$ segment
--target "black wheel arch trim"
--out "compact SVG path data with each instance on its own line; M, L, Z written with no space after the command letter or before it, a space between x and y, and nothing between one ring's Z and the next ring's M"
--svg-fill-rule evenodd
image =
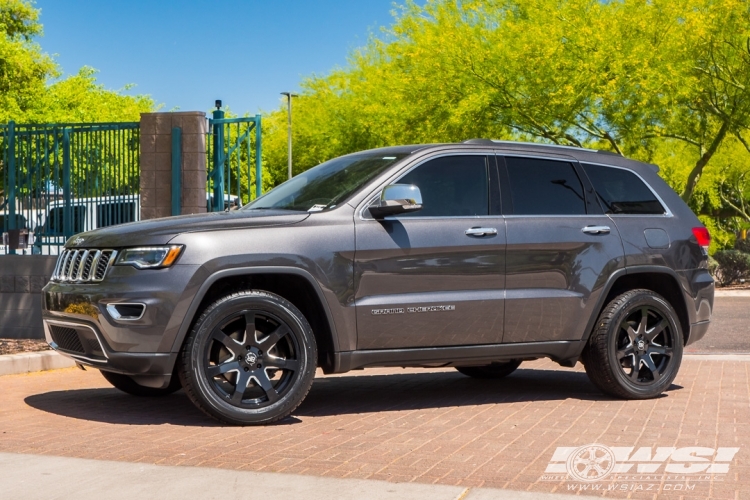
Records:
M327 301L317 280L306 270L294 267L280 266L254 266L252 267L242 267L226 269L211 274L201 285L198 291L193 298L181 324L170 351L171 353L179 352L199 307L211 286L220 279L235 276L245 276L255 274L292 274L303 278L311 285L322 305L330 330L334 352L339 352L339 342L337 330Z
M593 332L597 321L602 310L606 306L605 301L617 280L626 275L647 274L666 274L674 279L680 289L683 305L688 312L688 318L687 325L679 325L688 331L683 331L683 335L688 339L690 338L690 331L691 323L685 295L687 294L681 285L681 280L679 274L672 269L664 266L641 265L632 267L620 268L610 275L598 299L594 310L596 314L592 314L588 321L582 338L581 349L585 346Z

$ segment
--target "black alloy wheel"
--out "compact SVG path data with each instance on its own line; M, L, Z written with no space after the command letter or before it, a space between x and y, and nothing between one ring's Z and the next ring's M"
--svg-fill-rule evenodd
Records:
M666 390L675 378L681 362L683 347L682 331L675 311L664 298L648 290L634 290L618 296L606 307L600 316L597 329L593 334L582 356L586 370L593 383L607 394L630 399L643 399L657 396Z
M227 423L244 425L269 423L288 416L299 404L309 391L315 371L315 341L309 325L299 310L283 298L266 292L248 291L229 295L210 306L201 316L183 348L181 375L186 391L196 405L211 416Z

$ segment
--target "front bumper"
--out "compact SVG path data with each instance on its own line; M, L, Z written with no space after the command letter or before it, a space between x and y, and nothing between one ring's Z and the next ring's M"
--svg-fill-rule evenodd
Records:
M140 270L127 266L114 266L108 270L104 281L97 283L77 283L49 282L43 290L42 305L45 336L52 347L82 365L133 376L140 385L156 387L168 384L177 356L177 352L171 352L173 343L188 307L197 289L191 282L199 266L187 265L175 265L167 269L153 270ZM108 304L145 304L142 316L134 319L118 318Z
M71 358L80 365L128 375L141 385L158 388L168 387L174 368L178 353L132 353L111 351L102 340L101 334L96 331L93 326L74 321L44 319L44 325L45 337L50 346L61 354Z

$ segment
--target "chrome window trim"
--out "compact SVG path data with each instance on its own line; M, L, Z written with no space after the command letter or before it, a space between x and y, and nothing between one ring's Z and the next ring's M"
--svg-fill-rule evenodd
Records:
M418 159L412 164L389 177L384 183L380 184L376 190L366 197L364 202L361 202L357 212L360 220L365 221L376 221L377 219L364 216L364 211L379 197L383 187L394 183L418 167L429 161L443 157L452 156L494 156L494 152L491 149L484 152L478 151L463 151L458 149L449 151L440 151L433 155L428 155ZM467 219L497 219L502 217L502 215L482 215L480 216L465 216L425 217L410 217L401 219L396 216L388 216L381 220L440 220Z
M48 328L48 324L62 326L75 329L82 327L90 329L99 344L100 348L104 355L105 359L109 359L107 351L103 346L103 344L96 330L91 326L83 324L51 319L44 319L43 323L45 330L45 336L49 335L48 342L52 345L57 346L54 350L58 350L59 346L52 341L52 338ZM91 359L85 356L70 353L66 351L63 351L64 354L73 357L77 356L78 357L94 363L101 363L107 361Z
M579 162L585 173L584 163L598 166L623 170L632 173L639 179L656 198L665 210L665 214L605 214L614 217L673 217L673 214L669 207L645 179L636 171L623 167L588 161L582 161L584 162Z

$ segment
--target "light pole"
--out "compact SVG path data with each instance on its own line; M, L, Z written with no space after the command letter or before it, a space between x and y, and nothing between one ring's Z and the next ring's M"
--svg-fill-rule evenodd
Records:
M291 179L292 177L292 97L297 97L297 95L290 92L282 92L281 95L285 95L287 97L288 111L288 178Z

